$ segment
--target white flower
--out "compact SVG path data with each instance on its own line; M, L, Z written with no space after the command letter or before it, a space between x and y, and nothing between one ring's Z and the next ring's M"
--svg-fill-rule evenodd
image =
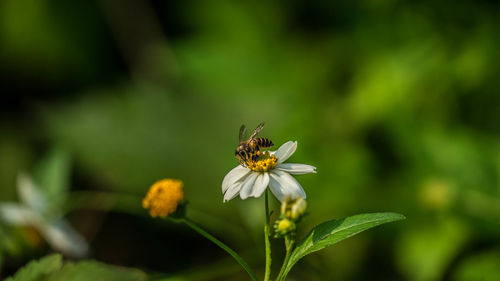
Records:
M269 153L265 153L260 157L258 161L248 161L245 166L239 165L230 171L225 177L222 183L222 192L224 195L224 203L234 198L239 194L242 200L251 197L260 197L268 186L273 194L281 201L288 195L294 198L299 197L306 198L306 194L301 186L291 174L297 175L299 174L316 173L316 168L310 165L291 163L284 163L295 151L297 147L297 142L288 141L277 150Z
M21 203L14 203L10 202L4 203L0 203L0 219L10 224L20 226L31 226L36 228L42 235L50 246L54 249L72 257L84 257L88 251L88 245L84 238L75 230L71 227L67 221L61 218L49 218L46 214L50 206L45 196L33 182L29 176L22 174L18 176L17 185L18 195Z

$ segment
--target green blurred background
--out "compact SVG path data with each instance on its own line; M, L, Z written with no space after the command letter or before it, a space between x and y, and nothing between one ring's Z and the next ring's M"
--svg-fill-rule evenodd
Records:
M180 276L178 280L249 280L243 271L218 248L185 227L149 218L139 203L151 183L165 177L183 179L191 217L243 254L261 275L263 267L263 198L222 203L221 184L223 176L238 163L233 156L240 124L253 128L263 120L267 125L261 134L278 144L297 139L299 147L290 161L317 166L318 174L297 177L307 192L310 214L300 227L301 234L322 221L364 212L391 211L405 214L408 220L374 229L304 259L292 272L289 280L500 280L500 91L500 6L498 1L417 1L372 0L356 1L142 1L126 0L80 1L2 0L0 10L0 201L16 201L16 175L22 171L35 174L36 166L56 154L61 159L59 173L65 173L70 192L117 192L129 198L106 209L100 203L83 205L67 214L70 222L91 244L90 258L112 264L138 268L157 276ZM1 278L9 275L29 260L51 252L47 244L29 242L23 230L3 226L3 239L14 245L3 247ZM274 272L278 271L283 252L281 240L274 240Z

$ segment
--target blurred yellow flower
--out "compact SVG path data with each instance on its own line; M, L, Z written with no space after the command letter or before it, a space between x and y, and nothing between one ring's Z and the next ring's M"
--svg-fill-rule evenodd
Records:
M420 200L422 205L427 208L433 210L446 210L450 208L454 202L456 195L456 191L452 183L446 180L442 179L434 179L429 179L421 185L419 194Z
M160 217L164 218L175 212L177 210L178 206L184 199L183 182L179 180L173 179L164 179L154 183L150 188L142 202L143 208L148 209L149 213L152 217Z

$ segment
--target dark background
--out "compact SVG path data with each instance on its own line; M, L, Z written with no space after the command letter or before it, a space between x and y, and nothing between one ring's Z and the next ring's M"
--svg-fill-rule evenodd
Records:
M149 218L139 203L151 183L164 177L183 179L191 217L240 252L262 274L263 265L263 198L222 203L221 184L223 176L238 163L233 156L240 124L253 128L263 120L267 123L262 135L279 145L289 140L298 140L298 151L289 161L317 166L318 174L297 177L307 192L310 216L299 226L301 235L321 221L365 212L392 211L407 215L407 220L374 229L304 259L293 270L289 280L479 280L498 280L500 264L500 146L499 138L500 8L498 1L407 1L385 0L343 1L98 1L2 0L0 10L0 201L16 201L16 176L21 170L29 173L54 150L66 154L69 192L116 192L129 198L105 211L99 206L82 204L66 217L91 243L90 258L117 265L139 268L153 274L179 276L179 280L249 280L243 271L219 249L183 226ZM31 259L52 251L43 242L31 244L18 236L13 245L3 247L2 277L10 274ZM274 272L278 271L282 255L281 241L274 240ZM27 229L8 227L10 236Z

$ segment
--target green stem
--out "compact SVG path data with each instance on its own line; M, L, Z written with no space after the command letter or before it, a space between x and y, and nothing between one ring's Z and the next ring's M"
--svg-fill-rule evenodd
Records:
M280 281L285 280L286 276L285 271L285 269L288 263L291 256L292 251L294 246L295 240L292 236L294 234L285 236L286 255L282 266L277 278L276 281Z
M194 222L187 218L183 218L179 220L185 223L194 230L206 238L211 241L224 250L234 258L248 273L253 281L259 281L259 280L256 275L251 269L247 263L233 250L230 248L225 244L203 229L196 224Z
M268 201L268 191L266 188L265 195L265 207L266 217L264 229L265 239L266 264L265 265L265 274L264 281L268 281L270 280L271 268L271 249L269 235L270 237L270 229L269 231L270 219Z

